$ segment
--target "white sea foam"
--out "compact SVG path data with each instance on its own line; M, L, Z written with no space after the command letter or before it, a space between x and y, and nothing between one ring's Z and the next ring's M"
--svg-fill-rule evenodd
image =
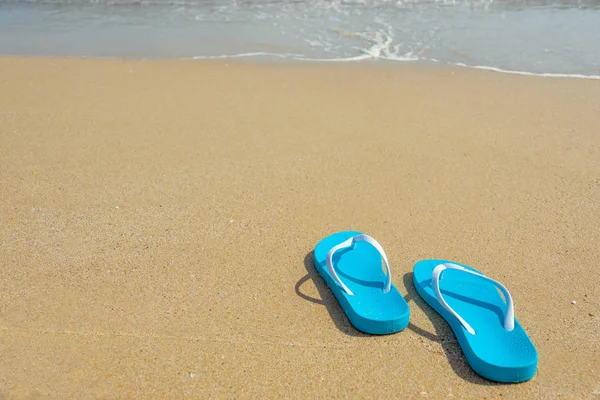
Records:
M401 62L413 62L418 61L440 63L440 61L434 58L430 59L407 56L393 55L382 56L365 51L365 54L350 57L336 58L311 58L296 54L289 54L258 52L211 56L196 56L191 59L230 59L256 57L273 57L305 62L323 62L328 63L351 62L357 62L371 60L377 60ZM469 65L462 63L443 63L449 66L489 71L508 74L554 78L566 78L585 79L600 80L600 75L569 74L561 73L541 73L513 70L504 69L491 66L475 65Z
M569 74L563 73L539 73L523 71L511 70L499 68L491 66L473 65L467 65L463 63L454 63L451 65L467 68L492 71L501 73L530 76L548 77L555 78L566 78L587 79L591 79L600 80L600 75Z
M354 47L360 54L354 56L340 57L324 57L320 58L310 57L302 54L257 52L214 56L198 56L193 58L198 59L228 58L265 57L274 57L291 60L309 62L356 62L372 60L399 62L411 62L418 61L440 63L450 66L490 71L509 74L555 78L600 79L600 75L572 74L566 73L534 72L506 69L492 66L478 65L470 65L460 62L445 62L437 59L416 56L413 51L403 54L399 53L400 46L393 44L393 35L391 27L387 25L384 29L378 30L371 35L364 32L337 32L343 36L371 42L371 46L366 48ZM324 43L317 41L307 41L313 47L324 47Z

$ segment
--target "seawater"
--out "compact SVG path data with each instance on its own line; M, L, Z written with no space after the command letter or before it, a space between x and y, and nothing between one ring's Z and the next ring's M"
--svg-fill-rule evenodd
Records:
M11 55L122 58L237 58L302 62L428 62L517 73L591 78L600 79L600 0L251 0L16 0L12 1L0 0L0 54Z

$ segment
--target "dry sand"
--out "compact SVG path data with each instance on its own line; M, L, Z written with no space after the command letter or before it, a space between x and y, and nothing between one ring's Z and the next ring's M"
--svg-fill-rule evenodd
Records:
M392 65L273 65L179 61L143 61L0 58L0 391L2 398L334 398L600 398L600 345L600 81L512 76L489 72ZM538 373L532 381L515 385L499 385L481 379L470 370L448 325L417 296L410 279L413 263L422 258L444 258L471 265L506 284L515 298L516 314L539 351ZM366 336L353 329L312 265L312 248L325 235L350 228L372 234L388 251L394 282L411 306L411 326L401 333L380 337Z

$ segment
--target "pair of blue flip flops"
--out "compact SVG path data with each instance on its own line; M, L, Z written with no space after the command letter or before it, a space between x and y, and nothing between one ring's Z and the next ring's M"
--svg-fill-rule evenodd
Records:
M534 345L515 317L512 297L506 288L498 282L467 266L443 260L422 260L414 266L413 277L415 288L422 298L446 320L454 332L468 362L475 372L487 379L502 382L522 382L530 379L535 375L538 356ZM380 244L370 236L354 231L337 232L325 238L318 243L314 251L314 265L326 282L351 322L358 330L372 334L388 334L400 331L408 326L410 314L409 306L393 283L386 254Z

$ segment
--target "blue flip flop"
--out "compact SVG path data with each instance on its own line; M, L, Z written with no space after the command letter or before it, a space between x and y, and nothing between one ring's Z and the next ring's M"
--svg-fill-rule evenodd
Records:
M387 257L382 247L376 240L369 236L355 231L346 231L333 234L321 240L317 245L314 251L314 265L333 293L351 322L358 330L372 334L386 334L398 332L408 325L410 312L408 305L391 281L391 276ZM385 265L385 274L382 268L382 258Z
M531 340L514 316L514 309L512 297L506 288L498 282L485 276L471 267L443 260L423 260L415 264L413 276L414 284L420 296L448 322L455 334L468 362L476 373L487 379L500 382L521 382L531 379L536 373L538 354ZM497 289L504 294L505 302Z

